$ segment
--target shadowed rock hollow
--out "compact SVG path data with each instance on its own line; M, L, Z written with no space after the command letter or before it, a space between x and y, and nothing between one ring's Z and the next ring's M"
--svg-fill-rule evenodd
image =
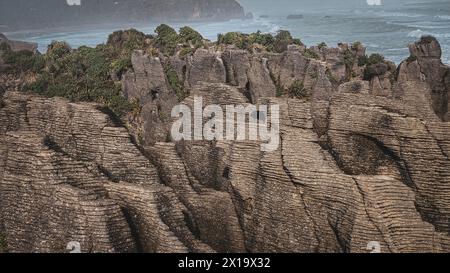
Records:
M388 62L358 65L357 60L365 55L364 46L342 44L335 48L292 45L283 53L251 52L230 46L199 49L185 57L176 54L171 57L149 55L142 51L134 51L132 58L132 69L124 74L121 82L124 96L140 103L142 110L131 122L119 123L96 103L74 103L62 98L46 98L10 90L3 95L0 111L0 231L6 240L8 252L64 252L68 242L77 241L84 252L371 252L367 248L369 242L380 242L382 252L450 252L450 184L449 68L440 62L440 46L434 38L428 37L410 46L411 56L396 69ZM170 110L180 100L189 106L194 96L203 96L204 103L229 104L263 103L281 105L281 145L275 152L262 152L259 143L252 141L171 141L169 133L171 125ZM186 94L180 98L166 72L169 64Z

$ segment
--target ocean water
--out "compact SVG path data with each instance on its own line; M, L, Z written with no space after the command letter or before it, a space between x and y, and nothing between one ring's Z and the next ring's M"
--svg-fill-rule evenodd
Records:
M440 41L443 51L443 62L450 65L450 0L381 0L382 5L368 5L368 3L378 1L354 0L280 0L276 1L256 0L237 0L245 7L246 11L254 13L254 19L248 20L234 20L226 22L204 23L188 23L206 38L216 40L218 34L232 31L253 32L259 30L263 32L275 33L282 29L289 30L294 36L299 38L309 46L323 42L333 47L340 42L352 42L359 41L366 45L369 53L381 53L388 59L398 63L410 55L406 45L417 40L423 35L429 34L434 36ZM7 37L38 43L40 52L45 52L48 44L54 40L64 40L75 48L82 45L94 46L105 42L109 34L118 29L134 28L152 34L158 24L153 23L145 24L133 24L116 23L102 25L49 29L28 31L24 30L6 33ZM292 20L285 19L289 14L302 14L304 19ZM182 23L170 24L176 28L186 25ZM268 18L260 18L261 15L268 15Z

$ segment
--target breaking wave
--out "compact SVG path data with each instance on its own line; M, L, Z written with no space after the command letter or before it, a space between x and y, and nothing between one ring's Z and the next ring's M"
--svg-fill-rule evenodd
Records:
M412 31L408 33L408 37L415 38L420 38L425 35L429 35L433 36L437 38L450 38L450 33L435 33L427 31L422 31L421 29L417 29L417 30Z

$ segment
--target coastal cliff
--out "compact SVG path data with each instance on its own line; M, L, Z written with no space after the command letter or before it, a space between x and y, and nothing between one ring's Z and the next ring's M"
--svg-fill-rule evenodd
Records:
M218 42L205 41L195 30L184 28L178 33L166 26L159 26L155 38L133 30L113 33L106 44L93 49L84 48L73 50L63 43L52 43L41 68L13 69L1 76L5 92L0 103L0 234L7 252L65 252L68 242L80 242L82 251L89 252L370 252L369 242L378 242L382 252L450 252L450 142L449 105L450 78L449 67L440 63L441 51L438 41L432 37L424 37L409 47L411 56L397 66L377 54L367 56L362 43L341 44L333 48L324 44L308 47L282 30L277 35L229 33L220 36ZM202 96L204 101L221 105L259 103L280 105L281 144L277 151L263 152L256 141L173 141L170 137L170 110L179 102L190 106L195 96ZM96 75L96 84L85 97L82 83L87 80Z

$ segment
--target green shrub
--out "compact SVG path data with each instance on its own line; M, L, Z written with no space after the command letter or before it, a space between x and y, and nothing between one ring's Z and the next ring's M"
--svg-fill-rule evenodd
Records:
M296 44L299 45L304 45L299 39L293 39L289 31L280 30L275 37L270 34L265 34L258 31L254 33L249 34L245 34L238 32L231 32L224 34L219 34L218 36L217 43L219 44L234 45L240 49L251 50L254 44L258 44L263 46L267 51L281 53L287 50L288 45Z
M16 52L9 50L4 52L2 56L3 60L8 66L7 72L17 75L21 73L32 72L37 72L42 70L45 65L45 61L42 55L38 54L34 54L33 52L29 51L20 51Z
M2 42L1 44L0 42L0 51L9 51L11 50L11 46L7 43L6 42Z
M436 41L436 38L432 37L434 36L429 35L425 35L421 37L420 42L421 43L430 43Z
M385 62L385 57L377 53L374 54L369 55L371 56L362 56L358 58L358 65L361 66L368 66Z
M61 58L67 54L71 52L71 47L65 42L57 41L53 41L49 46L48 44L46 56L51 59L54 60Z
M203 44L204 39L201 34L196 31L193 29L187 26L180 28L179 35L179 43L183 43L190 46L191 44L194 48L198 48L204 45Z
M288 45L290 45L294 42L292 37L289 31L281 30L279 31L278 31L276 36L275 37L274 47L273 48L274 52L281 53L287 50Z
M349 50L347 50L344 55L344 62L347 69L351 69L355 63L355 57L351 51Z
M104 53L111 62L110 68L112 72L118 75L119 77L128 70L132 68L131 57L133 50L147 50L151 45L151 41L153 37L145 34L134 29L128 29L130 30L117 31L109 35L106 45L101 45L96 48Z
M304 88L304 85L302 81L297 80L292 83L293 84L289 87L288 92L290 97L295 98L301 99L305 99L309 97L308 91Z
M132 64L131 57L125 56L124 56L119 59L115 60L113 60L110 66L112 72L116 74L119 78L120 79L123 74L127 71L132 68Z
M319 49L327 48L328 47L326 43L324 42L323 42L318 45Z
M179 55L182 59L183 58L193 53L194 51L194 49L190 47L185 47L180 51Z
M179 39L177 32L172 28L165 24L159 25L156 29L157 36L155 41L156 47L160 49L160 51L166 54L173 55L177 46Z
M221 44L233 45L237 45L241 44L246 35L238 32L228 32L230 33L223 34L219 34L218 37L218 43Z
M320 56L315 52L310 49L306 49L304 53L303 52L303 56L307 58L312 59L320 60Z
M113 112L119 116L123 115L131 109L131 105L121 94L121 86L114 83L110 78L111 62L102 48L79 47L81 48L72 51L61 58L51 61L48 71L42 71L35 82L24 87L24 91L33 92L50 97L58 96L67 98L75 102L80 101L95 102L102 103L108 106Z
M127 30L122 30L114 32L110 34L107 40L106 46L107 46L117 51L121 51L125 50L130 51L142 49L146 48L146 43L147 39L151 40L152 36L144 34L143 32L138 31L135 29L129 29Z
M410 55L406 60L407 63L411 63L417 60L417 57L412 55Z
M262 45L266 47L273 47L273 46L275 39L272 35L267 33L267 34L262 33L259 31L255 32L257 33L253 33L249 35L249 39L252 44L258 44ZM272 48L269 48L270 50L271 52Z
M370 65L365 68L364 73L364 80L371 80L373 77L378 76L384 75L389 69L388 65L384 63L379 63L371 65Z
M164 64L164 70L168 81L173 90L176 93L179 100L180 101L184 100L187 96L188 95L181 81L179 80L178 75L175 70L174 70L170 64L166 64L165 66Z
M354 42L351 46L351 49L355 51L359 49L358 48L362 46L362 43L358 41Z
M361 67L362 67L368 64L368 57L369 56L366 55L358 57L358 66Z
M384 56L383 56L379 54L375 53L376 54L371 54L368 59L368 65L378 64L380 63L384 63L385 59Z

